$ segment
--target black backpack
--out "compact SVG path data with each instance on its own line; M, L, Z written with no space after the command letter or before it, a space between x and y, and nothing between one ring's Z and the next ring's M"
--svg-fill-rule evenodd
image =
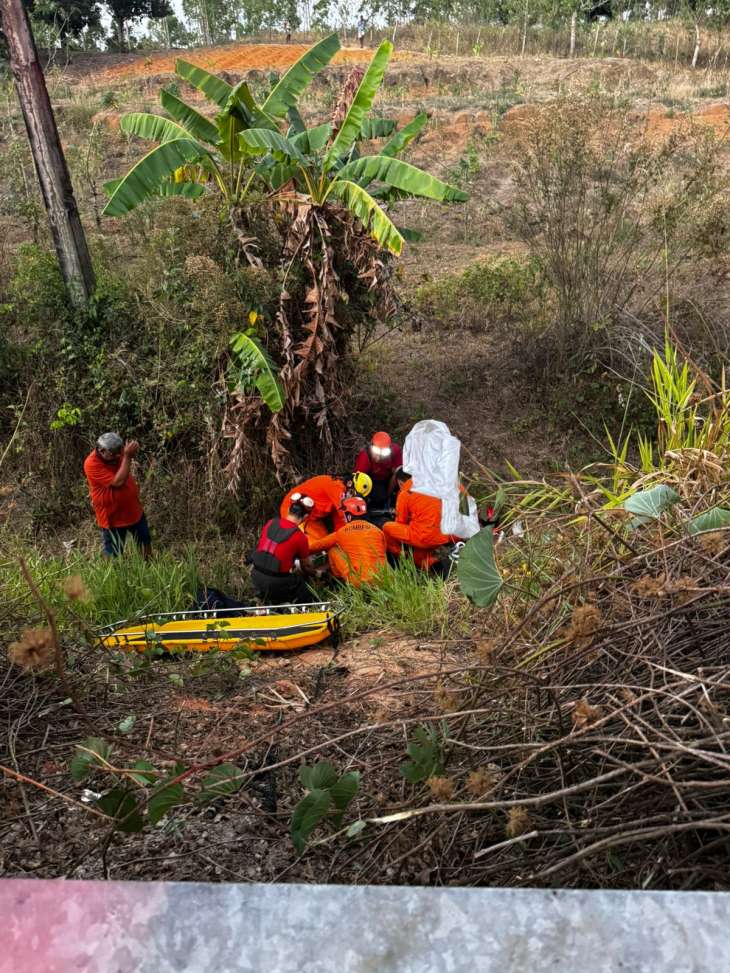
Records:
M278 574L283 573L280 561L276 554L278 546L293 536L299 528L295 527L285 528L281 527L278 520L272 519L264 529L262 538L259 543L259 547L250 556L250 562L258 569L271 574Z

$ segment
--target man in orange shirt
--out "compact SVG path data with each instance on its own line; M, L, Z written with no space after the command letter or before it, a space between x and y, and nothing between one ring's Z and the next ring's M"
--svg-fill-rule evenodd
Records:
M140 503L138 486L130 471L131 462L140 447L136 441L124 443L116 433L105 433L97 439L96 448L85 458L84 469L97 522L102 531L104 556L117 556L123 548L127 535L131 535L142 550L144 558L149 558L151 551L151 537L144 511Z
M306 496L315 503L304 524L304 530L310 540L319 540L346 524L343 513L342 504L350 489L365 495L362 488L358 491L355 484L325 475L319 475L311 478L290 490L283 499L280 508L280 517L286 518L292 501L299 496ZM363 477L364 481L372 488L372 482L369 477Z
M341 580L358 587L363 583L370 583L387 564L385 536L380 528L363 519L368 512L366 501L359 497L345 499L343 505L346 524L324 538L310 542L310 554L327 550L330 570L333 575Z
M388 552L393 555L401 555L404 544L411 549L416 565L426 570L433 567L439 560L435 552L438 548L452 543L452 538L441 533L441 499L412 491L412 481L407 474L400 470L395 475L400 488L396 501L395 521L386 522L383 526Z

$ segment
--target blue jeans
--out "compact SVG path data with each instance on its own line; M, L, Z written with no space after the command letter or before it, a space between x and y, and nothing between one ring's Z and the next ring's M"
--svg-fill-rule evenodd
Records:
M117 556L122 552L127 536L131 535L139 547L151 546L151 537L146 517L144 513L138 522L130 526L110 528L102 528L102 539L104 553L108 556Z

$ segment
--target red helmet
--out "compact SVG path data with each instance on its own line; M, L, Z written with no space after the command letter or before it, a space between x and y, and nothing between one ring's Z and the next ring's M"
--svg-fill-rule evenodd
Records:
M364 499L360 497L351 497L344 500L343 504L343 508L346 513L353 517L357 517L364 516L367 512L367 505Z
M379 431L374 434L371 440L371 444L375 449L388 450L392 447L392 438L387 432Z
M374 434L371 440L370 449L371 454L374 460L386 460L391 456L392 450L392 441L391 437L387 432L379 431Z

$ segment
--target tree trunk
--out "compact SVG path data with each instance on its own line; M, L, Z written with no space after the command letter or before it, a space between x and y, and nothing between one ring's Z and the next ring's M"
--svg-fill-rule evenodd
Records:
M116 18L116 23L118 44L120 53L126 50L124 22L122 18Z
M529 14L529 0L525 0L524 18L521 51L521 57L525 56L527 37Z
M21 0L0 0L3 28L7 42L11 68L49 221L51 231L61 270L71 302L78 308L85 306L95 289L95 280L90 256L75 200L72 185L29 21Z
M699 25L695 22L695 46L691 65L693 69L696 69L699 55L700 51L700 44L701 42Z
M570 51L569 56L571 59L575 57L576 38L577 16L577 10L574 10L571 16L570 27Z

